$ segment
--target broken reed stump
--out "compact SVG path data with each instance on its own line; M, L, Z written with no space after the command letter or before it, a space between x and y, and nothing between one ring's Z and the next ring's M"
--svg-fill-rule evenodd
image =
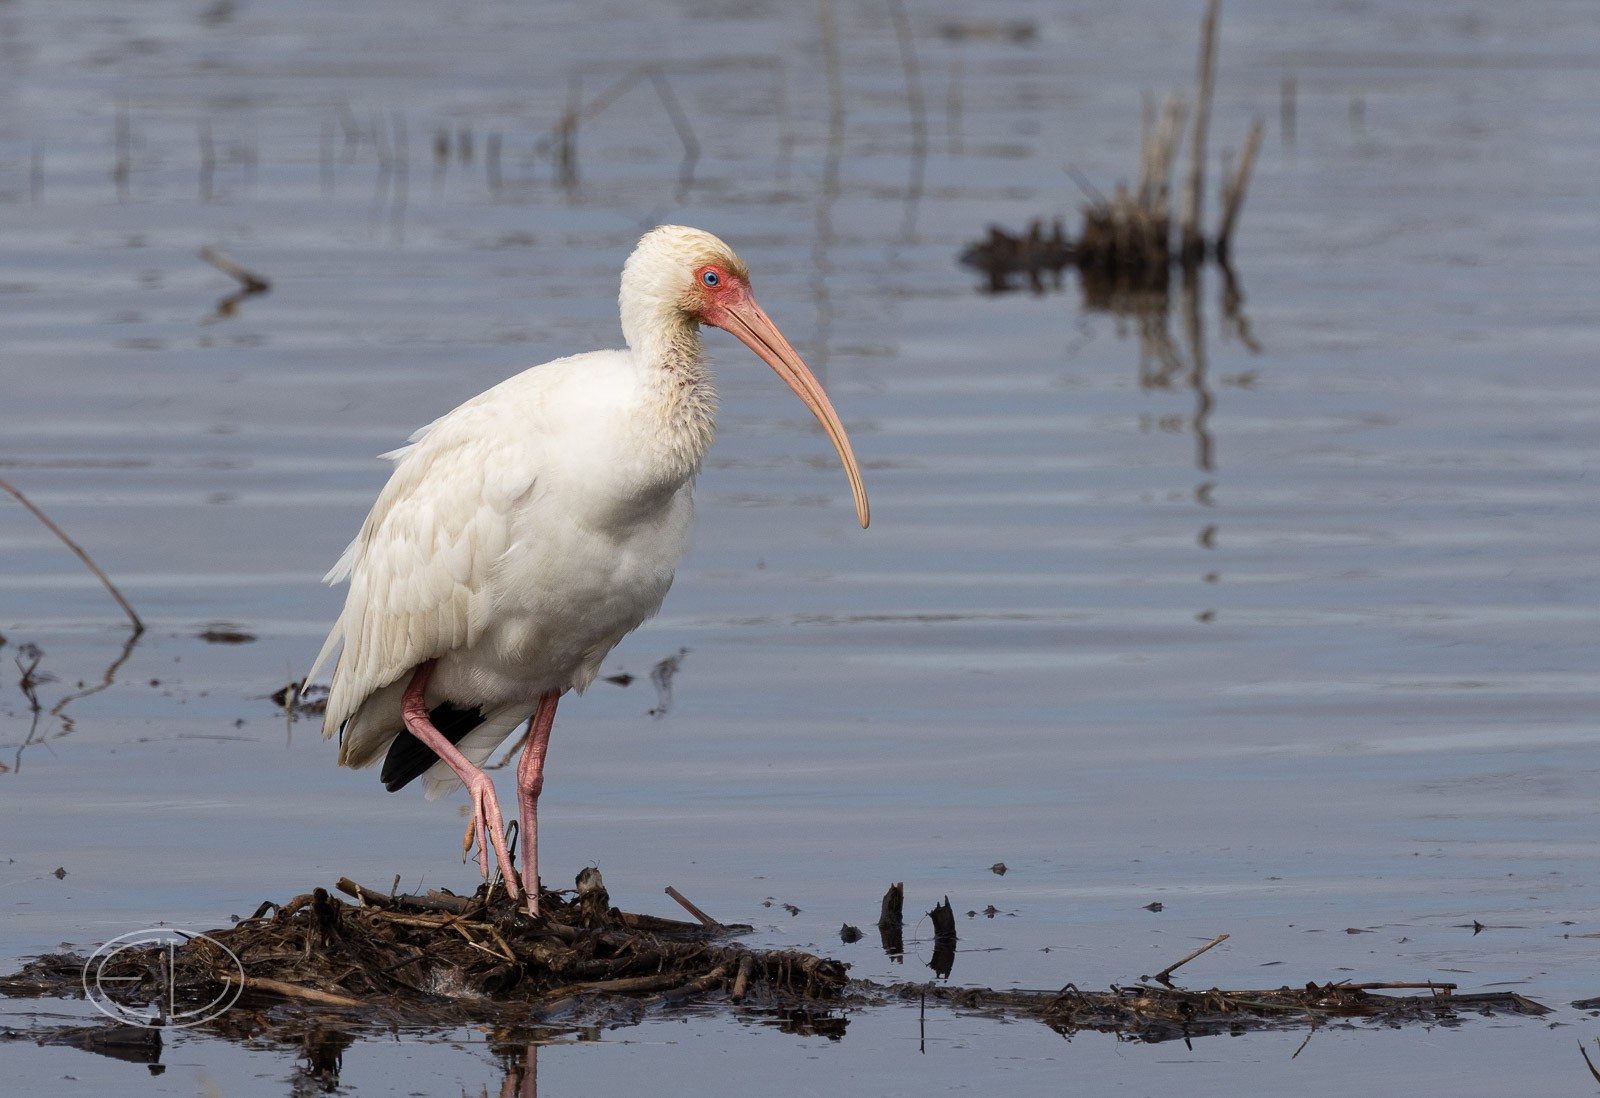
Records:
M899 882L891 884L882 899L879 918L877 925L880 936L880 944L886 955L895 958L903 957L905 951L903 929L904 883Z
M880 929L898 928L903 925L904 885L901 881L890 885L881 902L880 915L877 925Z

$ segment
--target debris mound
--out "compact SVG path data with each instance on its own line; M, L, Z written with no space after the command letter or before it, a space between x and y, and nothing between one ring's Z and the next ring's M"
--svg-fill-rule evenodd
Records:
M587 869L574 893L542 892L540 918L533 918L498 886L484 885L470 898L446 892L396 896L341 879L336 887L356 901L347 903L320 887L280 905L269 901L233 926L194 937L175 950L153 947L123 951L98 970L97 987L133 1012L150 1003L170 1003L175 1013L237 994L237 1001L203 1025L229 1036L298 1039L301 1030L334 1012L352 1012L349 1021L383 1025L447 1025L476 1021L524 1028L582 1013L589 1025L623 1019L646 1008L717 996L732 1002L827 1001L847 985L845 964L796 950L754 951L726 940L752 928L722 925L708 916L691 923L613 909L598 870ZM0 977L0 996L82 996L86 959L73 953L39 957L14 976Z

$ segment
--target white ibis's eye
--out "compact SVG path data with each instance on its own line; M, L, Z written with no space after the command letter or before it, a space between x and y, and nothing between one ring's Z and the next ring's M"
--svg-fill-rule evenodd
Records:
M715 270L708 269L701 275L701 280L705 286L712 288L717 287L720 283L720 278L718 274Z

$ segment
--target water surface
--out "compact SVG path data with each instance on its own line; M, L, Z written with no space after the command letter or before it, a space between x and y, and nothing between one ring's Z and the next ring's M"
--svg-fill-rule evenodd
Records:
M673 1077L716 1091L891 1093L1060 1088L1330 1093L1361 1085L1487 1093L1586 1086L1572 1043L1596 1031L1568 1002L1600 994L1593 977L1596 859L1597 349L1592 290L1600 37L1586 4L1228 4L1211 147L1237 147L1252 116L1269 123L1235 251L1247 329L1221 315L1215 272L1201 286L1197 345L1174 306L1168 368L1143 352L1136 320L1084 309L1076 288L992 297L954 257L989 224L1076 213L1068 165L1107 190L1133 169L1142 95L1190 83L1199 11L1160 3L909 9L926 130L919 138L889 6L836 3L841 100L831 102L819 10L805 5L141 4L14 5L0 14L0 301L0 471L92 552L150 625L106 689L83 696L123 654L127 625L94 578L19 506L0 507L0 657L40 648L37 716L9 669L0 691L0 960L165 923L202 929L345 874L370 885L472 887L455 858L456 805L384 794L373 775L339 770L313 725L287 727L266 696L307 667L340 601L317 581L354 532L387 471L374 457L447 408L531 363L616 342L616 272L640 231L664 220L713 229L750 262L763 303L827 383L865 465L875 522L860 532L832 452L802 407L735 341L711 332L723 399L718 441L701 481L698 537L662 614L617 648L604 671L639 676L564 703L551 752L543 859L553 879L599 863L619 905L673 915L669 883L724 920L756 923L755 943L832 951L868 978L925 978L925 967L836 939L841 923L871 924L885 886L904 880L913 920L948 894L962 919L955 983L1034 987L1132 982L1224 931L1233 937L1186 970L1194 987L1349 979L1451 980L1469 991L1514 987L1559 1013L1427 1031L1318 1033L1293 1061L1303 1032L1155 1047L900 1009L851 1016L839 1041L693 1012L540 1050L546 1093L630 1092ZM34 1092L282 1094L295 1058L183 1035L160 1076L72 1051L0 1042L0 1062ZM504 1073L481 1033L356 1043L340 1078L353 1093L494 1091ZM590 104L634 78L579 130L575 178L562 179L548 140L572 95ZM268 276L274 289L218 315L234 284L195 256L207 244ZM83 1004L7 1004L7 1025L86 1014ZM644 676L686 648L665 716ZM198 635L219 625L251 634L249 644L209 644ZM666 101L687 119L696 156L688 167ZM660 63L670 101L636 68Z

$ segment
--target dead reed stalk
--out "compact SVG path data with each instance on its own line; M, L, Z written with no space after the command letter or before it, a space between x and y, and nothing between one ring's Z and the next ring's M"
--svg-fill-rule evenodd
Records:
M1181 255L1185 263L1196 263L1205 255L1202 219L1207 131L1214 83L1216 31L1220 0L1209 0L1202 24L1202 38L1196 86L1196 103L1190 149L1191 159L1181 220Z

